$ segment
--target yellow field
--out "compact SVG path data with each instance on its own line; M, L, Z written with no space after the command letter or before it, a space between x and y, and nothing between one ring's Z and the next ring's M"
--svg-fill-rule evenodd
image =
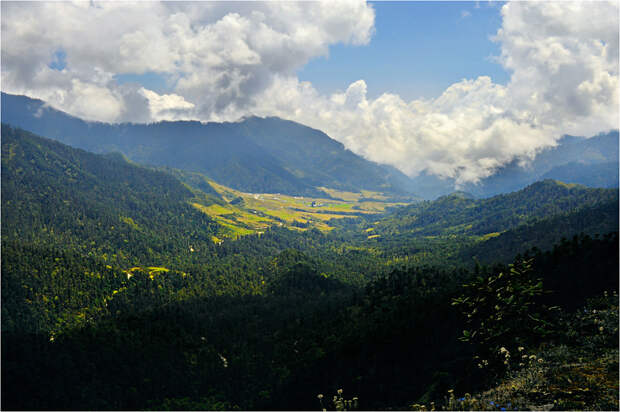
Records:
M336 199L331 199L263 193L258 194L241 192L219 184L210 180L209 183L227 203L225 204L206 204L201 198L196 198L191 202L192 206L215 219L222 226L222 230L213 241L218 243L224 238L235 238L254 233L260 233L269 227L275 225L301 231L313 228L326 232L334 229L328 224L331 219L348 218L355 218L360 215L381 213L388 207L405 203L389 203L385 201L386 197L380 193L364 191L362 193L344 192L326 188L318 188ZM244 200L233 205L229 202L239 198Z

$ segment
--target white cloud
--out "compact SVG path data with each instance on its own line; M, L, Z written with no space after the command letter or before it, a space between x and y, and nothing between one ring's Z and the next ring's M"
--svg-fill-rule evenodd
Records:
M220 117L247 110L249 99L269 87L276 75L292 75L313 57L327 55L329 45L337 43L366 44L371 38L374 21L374 10L361 1L337 1L339 2L153 3L98 2L90 5L83 2L16 3L2 2L2 83L5 91L24 93L36 97L53 99L50 103L64 110L70 110L64 99L75 90L68 86L76 79L83 84L107 88L120 99L124 95L113 91L119 86L112 80L115 74L156 72L169 76L175 84L175 93L194 104L191 114L204 119ZM61 73L48 67L58 49L66 53L66 67ZM122 118L122 111L108 110L95 118L116 121ZM66 95L61 99L53 96L57 90ZM168 113L155 110L156 116Z
M276 113L323 130L343 143L353 151L373 160L394 165L406 173L415 175L424 170L445 177L455 178L458 183L475 182L494 173L497 168L516 159L523 164L532 159L540 149L553 145L562 134L590 135L619 127L618 110L618 3L574 3L514 2L502 7L503 24L495 39L502 46L499 61L512 75L507 86L495 84L489 78L465 79L451 86L436 99L405 102L398 95L385 94L375 99L366 99L366 83L360 80L352 84L344 95L320 96L308 83L300 83L294 78L281 79L256 101L256 111L265 115Z
M141 87L138 92L147 99L149 104L150 114L153 119L162 118L170 120L191 120L192 118L187 115L195 106L194 104L186 101L182 96L175 94L168 94L160 95L157 93Z
M435 99L406 102L396 94L385 94L369 100L363 79L351 84L345 92L322 96L310 83L298 81L295 73L312 58L328 55L329 46L341 42L360 46L370 41L375 27L373 7L358 1L312 2L100 3L2 3L2 90L42 98L58 108L89 119L109 121L148 121L166 119L234 120L246 114L277 115L319 128L353 151L375 161L392 164L412 176L424 170L462 182L474 182L493 173L496 168L515 159L525 162L565 133L588 135L618 127L618 3L516 2L502 6L502 26L495 37L502 50L498 60L511 75L508 85L495 84L486 76L456 82ZM137 85L116 83L116 74L158 72L170 80L172 91L161 94ZM66 67L60 71L49 67L59 49L66 54Z

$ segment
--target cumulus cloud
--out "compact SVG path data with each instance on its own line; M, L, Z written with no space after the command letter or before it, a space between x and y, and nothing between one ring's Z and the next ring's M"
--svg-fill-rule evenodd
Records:
M340 1L336 2L237 2L157 3L93 2L52 2L22 3L2 2L2 81L5 91L27 94L47 100L54 106L70 111L76 109L69 102L89 97L73 96L89 85L91 100L96 96L92 92L96 87L109 89L105 100L114 107L99 113L92 111L78 112L90 119L116 121L124 119L124 109L130 102L136 102L136 93L145 97L145 92L121 90L113 77L118 74L139 74L151 72L168 76L174 85L174 94L192 103L172 110L160 110L158 101L171 101L171 95L157 98L152 94L146 96L154 118L180 116L179 109L186 110L186 115L206 119L226 118L249 110L250 99L271 85L274 77L280 75L291 76L313 57L328 55L329 46L336 43L365 44L371 39L374 22L374 10L361 1ZM59 70L56 53L61 48L63 52L65 67ZM81 88L71 86L78 80Z
M362 79L351 84L346 91L323 96L309 83L299 81L295 72L313 58L328 55L329 46L338 43L363 45L371 41L374 29L374 11L367 3L356 1L330 2L257 2L83 3L2 3L2 90L42 98L54 106L79 116L94 120L144 122L165 119L234 120L247 114L276 115L319 128L344 144L347 148L372 160L393 165L413 176L423 171L455 179L458 183L475 182L515 159L526 164L541 148L553 145L562 134L592 135L618 126L618 3L519 2L507 3L501 8L502 26L493 39L500 44L501 53L497 60L510 74L509 84L501 85L484 76L455 83L434 99L406 101L394 93L368 99L366 83ZM118 84L116 74L158 73L170 80L170 90L161 94L136 84Z
M454 178L457 184L477 181L491 175L501 166L516 160L525 166L542 148L552 146L564 133L591 136L599 132L619 127L618 109L618 3L578 3L514 2L502 6L503 25L493 39L501 44L501 54L497 59L511 75L508 85L494 84L489 77L483 76L454 83L435 99L406 102L397 95L385 94L375 99L367 99L364 80L353 83L344 94L321 96L308 83L298 82L296 78L281 79L256 102L257 111L265 115L275 113L321 129L344 143L348 148L374 161L391 164L412 176L424 171L443 177Z
M140 88L139 93L148 100L150 114L152 118L161 118L169 120L191 120L188 114L195 106L194 104L186 101L182 96L175 94L168 94L160 95L152 91L145 88Z

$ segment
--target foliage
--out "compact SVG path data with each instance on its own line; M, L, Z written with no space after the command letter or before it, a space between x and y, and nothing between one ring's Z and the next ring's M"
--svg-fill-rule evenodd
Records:
M470 283L464 285L464 294L453 300L453 305L459 306L466 318L463 333L461 340L473 343L478 349L479 368L497 369L499 365L509 366L511 353L516 353L518 347L530 346L539 339L551 333L549 318L549 308L538 303L536 298L543 294L543 280L532 270L532 260L523 260L510 265L507 269L488 276L479 275Z
M412 405L454 409L528 408L553 404L563 408L617 408L617 344L618 233L601 236L571 235L548 250L531 249L517 257L512 268L501 264L469 270L469 262L459 261L459 253L483 237L465 233L480 222L520 222L519 216L493 218L496 209L479 209L460 234L418 236L411 232L367 238L397 222L399 211L362 222L357 219L342 221L328 235L312 228L301 232L276 227L232 241L213 243L222 230L219 224L187 203L208 195L216 206L226 200L187 186L169 174L128 163L122 156L96 156L14 129L2 127L2 398L5 409L47 410L230 409L282 410L318 408L316 392L337 394L326 408L405 409ZM553 198L563 205L607 204L607 213L593 207L587 212L607 220L614 207L602 201L615 193L543 185L531 193L540 205L531 204L523 193L502 199L525 204L524 210L554 218ZM445 222L430 219L429 229L470 213L457 210L471 201L463 197L420 206L448 210ZM480 353L496 361L498 368L477 368ZM357 404L337 390L342 387L359 396ZM465 327L471 333L468 342L459 340ZM460 400L454 393L475 394ZM458 307L473 317L463 319ZM557 305L561 311L543 311Z
M332 405L334 410L339 411L355 410L358 406L358 398L354 397L349 400L345 399L343 393L343 389L338 389L332 399ZM324 406L323 395L318 393L317 397L323 411L327 410Z

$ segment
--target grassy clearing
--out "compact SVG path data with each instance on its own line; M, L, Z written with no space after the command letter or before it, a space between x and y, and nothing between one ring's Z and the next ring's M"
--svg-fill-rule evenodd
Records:
M319 198L265 193L246 193L235 190L212 181L207 181L228 204L209 203L198 197L191 202L192 206L214 218L222 227L222 232L217 234L217 243L226 238L235 238L249 234L258 233L271 226L284 226L294 230L304 231L313 228L326 232L334 229L328 223L331 219L348 218L384 212L387 207L405 204L386 202L387 197L380 193L365 191L358 193L339 191L327 188L319 188L334 199Z
M323 187L319 187L319 189L327 194L331 197L336 199L340 199L347 202L358 202L362 199L370 199L383 202L388 200L388 197L382 193L365 190L363 190L360 192L353 192L341 191L334 189Z

